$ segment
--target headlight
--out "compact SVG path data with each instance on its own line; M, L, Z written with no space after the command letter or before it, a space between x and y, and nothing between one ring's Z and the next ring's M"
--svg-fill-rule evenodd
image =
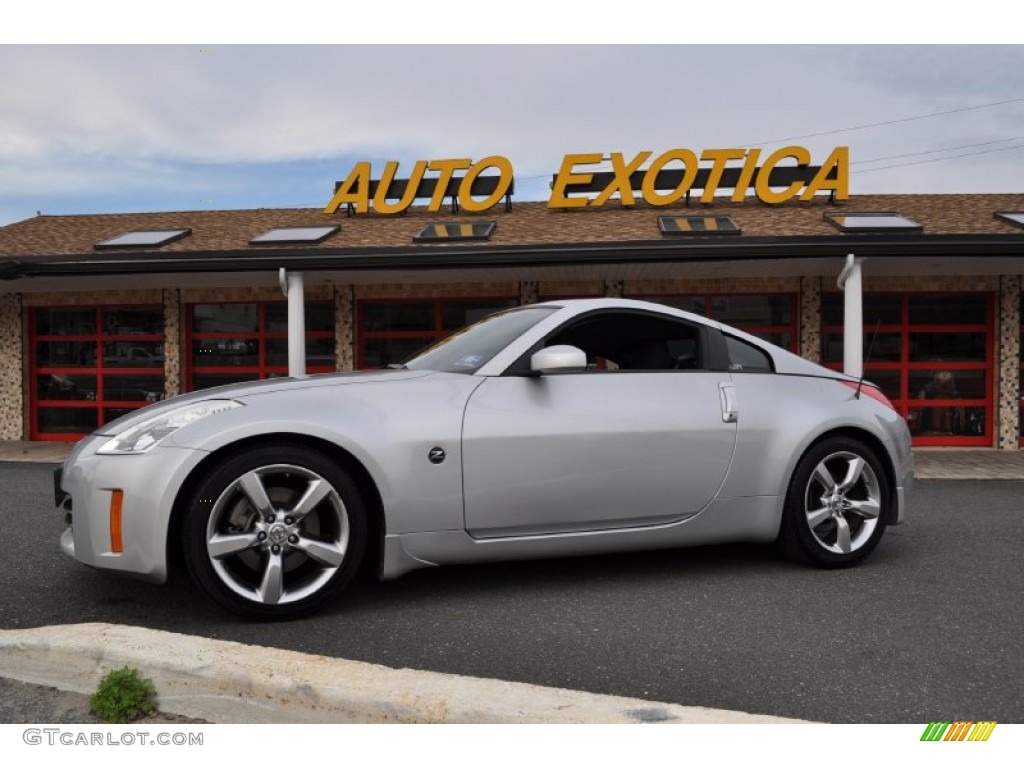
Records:
M162 413L144 421L126 430L102 445L96 452L102 454L131 454L144 453L165 438L179 429L199 420L223 411L241 407L242 403L232 400L207 400L182 406L169 412Z

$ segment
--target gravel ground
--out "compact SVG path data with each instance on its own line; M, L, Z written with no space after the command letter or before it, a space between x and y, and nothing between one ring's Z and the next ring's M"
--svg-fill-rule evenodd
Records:
M0 677L0 722L11 724L101 724L105 722L89 712L89 695L64 691L48 686L32 684ZM168 723L201 724L207 721L157 711L137 722L156 724Z

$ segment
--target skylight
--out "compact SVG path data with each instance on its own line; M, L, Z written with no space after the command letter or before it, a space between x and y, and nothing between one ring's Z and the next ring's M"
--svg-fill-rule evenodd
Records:
M662 216L658 218L659 227L662 234L668 236L736 235L741 234L741 230L729 216L725 215L709 216L690 215L686 216Z
M493 221L478 221L465 223L451 222L430 224L423 228L413 239L418 242L455 241L470 240L489 240L497 223Z
M328 226L296 227L275 228L250 239L249 243L254 245L271 244L279 245L284 244L315 244L320 243L340 229L338 225Z
M840 213L826 212L824 218L843 232L869 233L898 231L909 232L919 232L923 230L922 225L897 213L891 212L882 212L872 213L864 212Z
M143 230L131 231L118 236L95 244L94 249L151 247L160 247L185 237L191 234L191 229L185 228L183 229L151 230Z
M994 215L996 219L1018 227L1024 228L1024 212L996 212Z

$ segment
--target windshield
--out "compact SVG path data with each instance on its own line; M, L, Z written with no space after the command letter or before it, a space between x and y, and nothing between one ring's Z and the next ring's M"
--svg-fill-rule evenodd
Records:
M428 370L472 374L517 338L559 308L547 306L518 308L491 315L473 324L456 331L406 361L404 367L415 370Z

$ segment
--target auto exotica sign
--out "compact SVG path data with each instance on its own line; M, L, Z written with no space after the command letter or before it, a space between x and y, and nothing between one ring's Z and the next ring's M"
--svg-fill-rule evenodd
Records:
M836 147L821 166L811 166L810 150L799 146L786 146L763 156L761 148L705 149L699 153L685 148L672 149L655 156L647 150L630 157L616 151L606 158L602 153L566 154L552 181L547 207L557 209L601 207L616 196L622 206L634 206L638 198L653 206L669 206L699 189L701 203L711 203L720 190L732 189L731 200L740 203L751 191L762 203L777 204L797 198L805 202L826 191L839 200L848 199L849 147ZM418 199L429 199L428 210L438 211L447 196L469 213L487 210L512 193L514 176L511 161L496 154L476 161L469 159L417 160L408 179L398 179L399 162L387 161L380 178L374 181L370 162L358 162L345 180L339 183L324 212L333 213L343 204L353 212L402 213ZM603 161L611 163L611 171L586 170Z

